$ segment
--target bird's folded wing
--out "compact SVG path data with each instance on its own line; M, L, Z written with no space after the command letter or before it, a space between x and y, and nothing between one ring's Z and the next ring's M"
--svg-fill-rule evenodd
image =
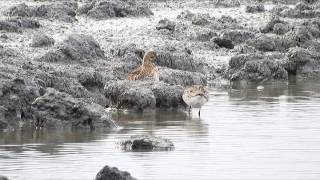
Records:
M127 79L130 80L135 80L140 79L140 78L142 75L141 70L142 72L142 68L140 67L137 68L128 74Z

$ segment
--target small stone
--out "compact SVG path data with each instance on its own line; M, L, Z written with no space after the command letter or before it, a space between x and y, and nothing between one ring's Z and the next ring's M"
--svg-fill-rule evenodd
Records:
M95 180L136 180L135 178L131 176L131 174L125 171L122 171L115 167L104 166L103 169L100 170L96 176Z
M147 135L140 135L136 136L133 136L129 139L122 142L121 143L122 148L127 151L162 151L173 150L174 148L174 146L172 142L168 139L164 139L164 138Z

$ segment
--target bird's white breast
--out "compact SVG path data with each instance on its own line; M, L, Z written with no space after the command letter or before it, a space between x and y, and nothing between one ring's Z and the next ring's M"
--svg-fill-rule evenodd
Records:
M198 96L186 97L188 96L183 96L183 99L186 103L187 104L192 107L195 108L199 108L205 104L208 100L203 96L197 95Z

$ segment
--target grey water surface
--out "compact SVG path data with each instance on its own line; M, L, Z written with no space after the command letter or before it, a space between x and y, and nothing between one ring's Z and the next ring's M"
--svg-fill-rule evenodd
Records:
M133 113L115 113L114 117L123 128L115 131L53 131L45 130L3 133L0 134L0 174L7 176L13 180L92 180L100 169L105 165L115 166L122 170L128 171L135 177L141 180L206 179L320 179L320 83L310 81L294 83L273 83L265 86L264 91L258 92L255 85L250 88L235 88L227 90L216 88L210 88L210 101L202 110L201 119L197 117L195 111L191 118L184 111L160 111L141 114ZM150 134L171 139L175 145L175 150L164 152L124 152L119 147L118 142L132 135Z

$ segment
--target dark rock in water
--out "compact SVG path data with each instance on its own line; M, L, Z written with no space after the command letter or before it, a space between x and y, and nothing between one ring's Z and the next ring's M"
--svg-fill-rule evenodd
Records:
M101 1L93 1L87 4L86 4L78 9L78 13L82 14L86 14L88 16L92 18L99 19L105 19L115 17L139 16L146 16L153 15L152 11L146 6L134 0L127 1L119 0L103 0Z
M182 99L182 96L184 88L178 85L170 85L162 82L144 81L135 81L119 80L117 81L112 81L107 83L104 89L105 91L105 96L110 99L113 107L120 109L126 109L140 111L149 110L157 108L173 108L186 107Z
M195 84L202 85L206 85L206 79L205 75L201 74L201 73L186 71L174 69L166 68L160 68L159 71L159 75L160 81L162 81L169 84L174 85L190 86Z
M303 78L319 78L320 76L320 54L317 52L312 52L306 49L300 48L291 48L288 52L287 57L288 57L286 62L284 66L290 74L293 74Z
M43 47L50 46L54 45L55 41L54 39L44 34L40 34L42 33L38 34L35 34L30 45L32 47Z
M17 78L15 79L1 80L0 85L0 115L5 118L2 120L1 127L10 128L17 128L21 123L26 122L32 119L32 114L31 107L32 103L36 98L40 96L40 87L35 83L30 81L26 81L22 79Z
M8 32L20 32L24 29L26 28L30 28L35 29L33 28L38 28L40 27L40 23L38 21L28 18L17 17L15 18L8 18L10 19L0 21L0 30L4 30Z
M170 31L174 31L175 29L176 23L167 19L167 18L160 20L157 25L156 28L158 30L165 29Z
M220 47L223 47L229 49L233 49L234 47L234 45L232 41L231 40L217 37L216 37L211 40L211 41L215 43Z
M254 13L265 12L265 8L263 4L257 4L253 5L247 5L246 8L245 12L246 11L248 13Z
M87 60L99 58L105 58L104 53L100 46L91 36L80 34L73 34L69 36L68 37L68 38L58 45L56 49L47 53L43 56L38 59L40 61L52 62L56 62L65 61L63 62L78 61Z
M133 136L129 139L122 142L121 143L122 148L127 151L163 151L172 150L174 149L174 145L173 144L169 139L165 139L158 137L146 135L140 135L136 136Z
M61 3L55 3L47 5L35 6L28 6L24 3L11 7L5 14L9 16L31 17L40 17L53 20L59 20L67 22L72 22L76 21L76 13L75 11L77 7L77 3L63 2Z
M245 55L239 55L232 57L229 63L229 68L227 78L232 81L239 81L243 80L255 82L261 82L269 80L287 80L288 76L287 71L283 68L283 64L285 57L279 54L269 56L256 54L247 54Z
M243 43L249 39L250 39L255 37L255 33L252 32L247 30L231 30L227 29L229 30L224 30L222 33L222 39L228 39L232 41L232 42L236 44L240 44Z
M34 118L35 123L37 127L56 128L88 128L92 129L99 128L115 128L116 126L114 122L112 121L110 113L106 112L103 107L97 104L93 103L90 104L85 102L80 99L76 99L69 95L65 93L59 92L51 88L47 88L46 94L42 96L37 98L32 104L33 112L35 113Z
M100 170L96 176L95 180L137 180L131 176L130 173L129 173L125 171L120 171L118 168L114 167L105 166L104 168Z
M0 180L9 180L7 177L0 175Z

